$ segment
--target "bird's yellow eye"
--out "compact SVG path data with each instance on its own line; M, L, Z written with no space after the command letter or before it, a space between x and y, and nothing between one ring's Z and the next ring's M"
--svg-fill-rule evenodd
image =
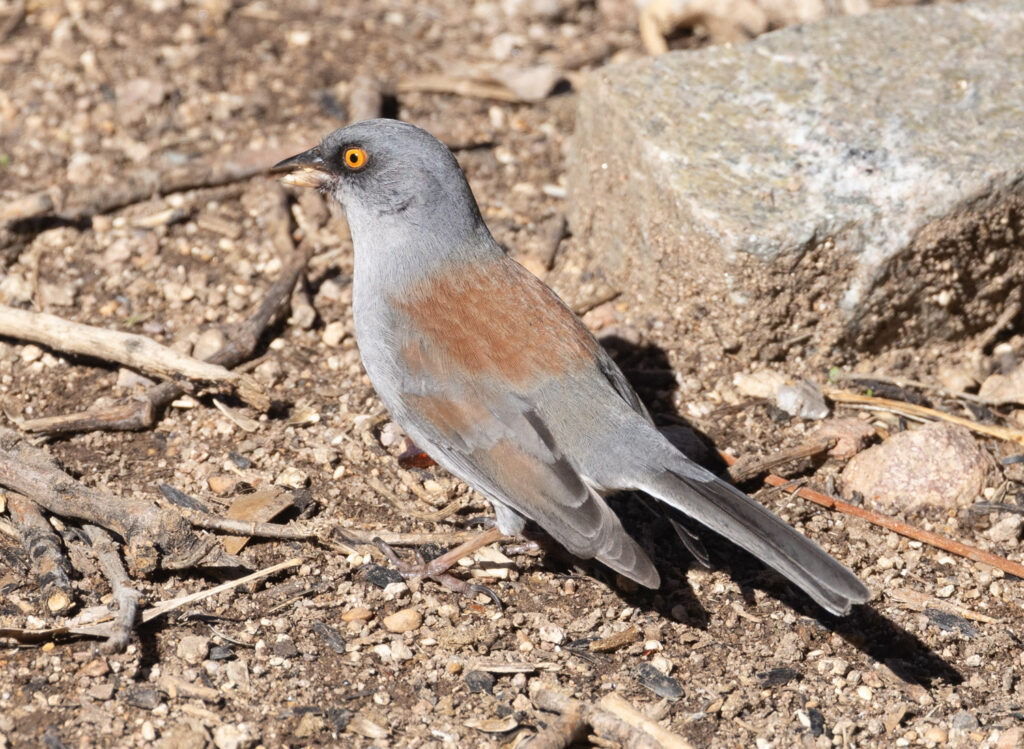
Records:
M360 147L350 147L344 150L343 158L343 162L346 167L351 170L358 170L365 166L368 157L366 151Z

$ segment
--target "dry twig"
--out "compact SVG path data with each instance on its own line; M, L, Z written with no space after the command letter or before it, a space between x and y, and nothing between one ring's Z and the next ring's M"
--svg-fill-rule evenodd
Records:
M893 385L900 388L914 388L925 391L934 392L951 399L963 400L985 404L986 400L977 395L969 393L952 391L942 386L921 381L900 377L896 377L879 373L866 374L844 373L839 374L836 380L842 383L862 383L869 384L875 382Z
M7 498L8 510L17 529L27 558L32 563L47 611L51 614L62 614L73 606L73 594L70 576L70 567L60 539L35 503L31 499L13 491Z
M731 480L736 483L741 483L773 468L790 462L821 454L831 449L836 443L835 438L829 437L810 439L803 443L792 448L783 449L771 454L762 456L749 456L737 460L728 470Z
M1024 432L1005 427L984 424L929 408L909 403L884 398L880 398L827 388L824 395L835 402L864 407L872 407L912 417L930 420L939 420L963 426L974 432L1024 445Z
M115 431L129 431L149 428L155 423L158 415L165 407L184 392L176 382L166 382L150 388L143 397L112 407L21 422L19 426L24 432L57 435L96 430ZM290 298L292 289L305 270L312 248L308 245L297 249L280 277L271 285L263 301L251 317L229 335L229 342L219 351L207 359L207 362L229 368L238 366L249 359L255 351L264 332L281 313Z
M887 588L885 592L887 596L916 610L922 611L928 608L933 608L954 613L967 619L989 624L994 623L999 623L1000 620L987 615L955 604L950 601L937 598L909 588Z
M1014 320L1021 311L1022 304L1019 298L1010 301L994 323L980 335L977 341L977 346L979 350L984 350L994 342L1002 331ZM1018 286L1013 292L1018 298L1020 295L1020 287Z
M337 526L333 528L321 530L292 525L283 525L275 523L235 520L206 514L182 508L177 508L194 527L233 535L299 541L316 541L346 553L355 552L354 546L367 547L367 550L377 550L375 542L378 539L392 546L416 546L435 544L449 546L461 543L477 535L466 531L426 533L405 533L377 530L366 530ZM332 539L332 534L341 537L342 543Z
M0 225L41 217L51 212L54 208L53 198L48 191L42 191L24 196L6 203L0 210Z
M219 551L217 544L199 538L180 514L141 500L117 499L78 482L58 467L48 454L23 442L17 434L9 430L0 430L0 485L31 498L33 502L50 513L66 518L72 518L103 527L121 536L127 544L127 558L135 574L146 575L158 569L181 569L195 566L201 562L209 565L237 561Z
M300 557L295 557L275 565L203 591L159 602L144 611L141 616L141 622L146 623L171 611L213 596L263 578L280 571L300 565L304 559Z
M110 653L125 652L137 620L141 594L134 588L122 562L117 548L107 531L95 525L87 524L82 528L89 539L100 566L111 585L114 600L117 604L118 610L116 618L111 624L112 632L100 648L103 652Z
M261 386L250 376L229 371L222 366L198 360L162 345L144 336L100 328L67 320L54 315L22 310L0 304L0 335L40 343L58 351L89 356L106 361L113 361L146 374L178 382L198 380L211 383L221 388L236 389L243 400L261 410L267 410L270 404L269 397Z
M26 0L15 0L8 12L8 16L0 27L0 42L5 41L17 28L25 18L26 10Z
M98 187L92 183L87 189L70 190L59 217L66 220L77 221L108 212L161 195L196 189L215 187L248 179L253 176L264 173L276 163L302 149L298 147L282 147L242 151L227 157L216 155L161 171L142 169L122 175L113 183Z
M396 93L431 93L452 94L465 97L488 99L510 103L520 103L524 100L506 86L498 82L456 77L444 73L420 75L400 81L396 87Z
M614 693L605 695L597 705L589 705L573 699L555 690L540 686L531 690L531 699L538 708L560 714L560 718L532 739L528 745L532 749L562 749L585 737L588 724L601 737L612 739L632 748L647 749L694 749L690 743L640 713L627 702Z
M423 520L435 522L445 519L459 510L464 503L464 497L457 497L439 510L431 512L423 512L407 506L377 478L368 475L365 480L370 487L387 499L402 513Z
M1024 566L1005 558L925 530L913 527L894 518L877 513L806 487L802 487L796 490L793 494L827 508L857 517L906 537L972 560L992 566L1024 579ZM778 487L790 484L789 480L770 473L764 480L769 486ZM723 460L730 465L736 462L736 458L720 451Z
M100 606L87 609L63 626L37 630L17 628L0 628L0 638L11 638L20 643L37 644L68 636L85 636L109 638L116 634L116 626L111 624L112 614L106 606ZM147 623L170 612L213 596L225 591L263 578L282 570L298 566L303 560L297 557L245 576L196 593L162 601L143 611L139 618L139 623Z

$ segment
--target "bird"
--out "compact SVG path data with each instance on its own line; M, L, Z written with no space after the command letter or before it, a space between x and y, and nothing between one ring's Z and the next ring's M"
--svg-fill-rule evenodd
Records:
M437 579L463 555L505 536L520 537L530 520L578 559L595 559L620 575L650 589L660 588L660 575L647 553L627 531L605 498L615 492L638 491L720 534L787 578L831 614L844 615L871 595L855 575L816 544L746 494L678 451L658 429L629 381L593 335L552 289L508 256L487 228L465 175L450 149L424 129L396 119L373 119L353 123L328 134L317 146L277 163L285 184L316 189L341 205L348 223L354 249L353 306L355 337L367 375L393 420L437 463L491 501L496 526L430 562L407 566L407 572Z

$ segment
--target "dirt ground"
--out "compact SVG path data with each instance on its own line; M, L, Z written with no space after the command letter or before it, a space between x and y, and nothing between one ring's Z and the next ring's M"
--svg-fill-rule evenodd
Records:
M589 704L613 691L697 746L1024 746L1024 664L1020 626L1024 592L1018 579L753 483L744 487L854 570L875 596L846 619L828 617L785 581L726 543L707 538L713 569L695 565L672 534L627 496L618 503L629 526L654 556L665 581L660 591L643 590L554 552L504 550L512 565L484 579L506 605L460 597L432 583L399 584L369 547L347 556L309 542L252 542L240 554L254 570L300 555L302 566L188 607L142 628L126 653L106 657L89 639L31 648L0 640L0 747L512 746L554 721L529 699L537 684L555 686ZM539 269L564 209L563 157L573 128L574 84L594 65L643 55L629 2L560 0L331 2L31 0L0 4L0 14L25 15L0 44L0 203L50 187L85 196L139 170L169 168L196 158L306 148L349 118L358 74L383 84L383 113L419 124L455 146L495 237L531 268ZM407 533L463 530L469 519L490 514L487 504L442 471L398 468L399 440L360 365L350 312L352 253L342 217L306 195L297 205L295 236L316 246L306 286L317 316L310 327L284 321L268 337L251 372L271 392L273 407L263 415L230 398L183 398L150 431L90 434L53 441L47 448L75 477L119 495L159 498L158 485L169 484L221 512L238 493L277 482L302 493L314 522ZM208 327L240 322L259 302L283 266L258 208L273 180L259 177L214 188L174 193L81 221L51 221L4 251L0 302L130 331L188 350ZM615 339L611 348L661 424L685 420L735 454L760 454L800 442L813 425L735 393L725 359L706 373L685 362L686 346L643 326L643 311L612 303L585 318ZM0 340L0 393L6 422L74 411L136 393L140 380L109 364ZM396 85L425 73L474 73L498 61L523 68L547 62L566 74L556 93L532 104L402 90ZM40 625L45 622L34 577L16 542L0 533L0 626ZM917 525L1021 561L1018 538L994 539L988 531L1003 515L962 509L912 518ZM950 353L940 348L868 362L838 356L836 363L923 379L940 371ZM216 573L194 570L138 581L152 601L202 590L223 581ZM91 556L71 543L79 609L109 601L109 587ZM825 487L843 464L832 460L788 466L785 473ZM1012 463L988 487L1008 502L1020 501L1024 468ZM458 513L441 521L416 519L460 496ZM629 631L617 649L592 651L591 642ZM1022 449L985 441L998 460ZM673 40L674 47L709 43L698 33ZM935 406L968 416L959 403L936 401Z

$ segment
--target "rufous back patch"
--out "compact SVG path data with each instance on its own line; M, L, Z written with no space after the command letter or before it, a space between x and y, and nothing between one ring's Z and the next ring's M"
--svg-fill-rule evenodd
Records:
M470 375L491 375L519 385L535 377L558 375L592 365L598 345L587 330L547 287L515 262L494 262L454 268L443 277L433 276L405 290L403 298L392 302L409 317L411 329L422 335L421 339L411 338L402 352L411 370L438 374L460 369Z
M455 400L425 395L406 394L402 397L408 406L429 422L450 440L467 435L479 424L484 423L494 418L482 403L472 400Z

